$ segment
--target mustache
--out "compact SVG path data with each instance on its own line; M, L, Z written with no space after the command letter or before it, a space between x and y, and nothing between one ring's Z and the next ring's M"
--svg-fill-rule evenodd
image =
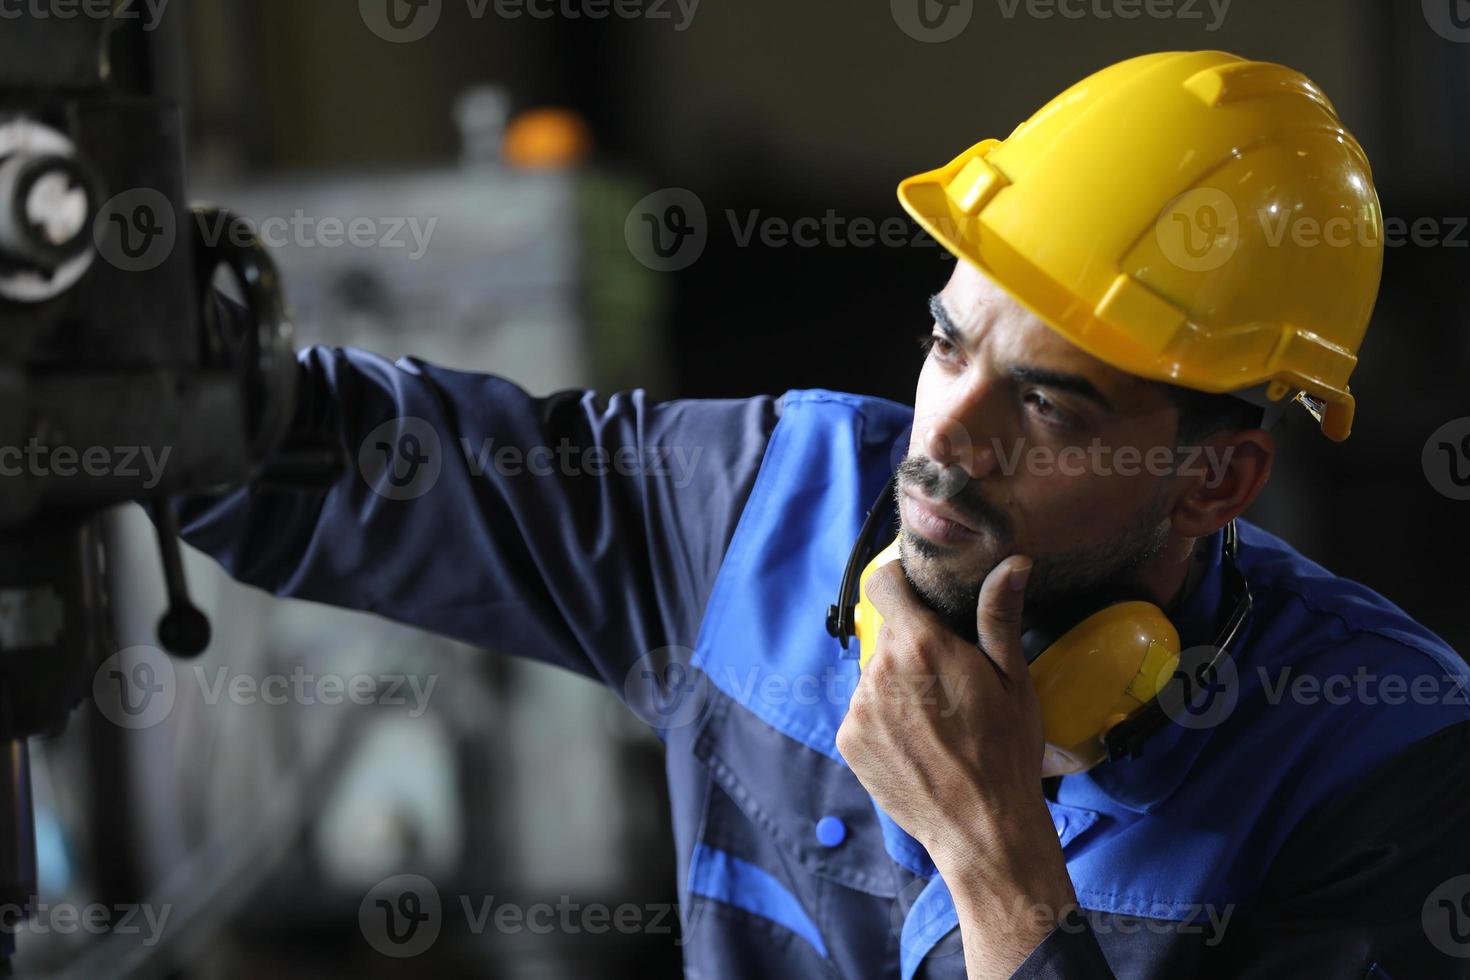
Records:
M1004 540L1009 540L1011 529L1008 517L985 500L979 485L960 466L942 467L926 456L910 454L900 463L896 472L897 489L900 494L907 488L917 489L927 499L945 502L955 510L962 519L976 528L987 528Z

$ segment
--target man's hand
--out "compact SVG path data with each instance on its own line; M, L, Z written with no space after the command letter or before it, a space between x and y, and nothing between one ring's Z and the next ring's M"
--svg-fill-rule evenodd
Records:
M977 608L979 647L952 633L915 595L897 560L874 571L865 590L884 620L873 656L862 675L837 738L838 749L876 803L927 849L948 886L959 913L969 978L1010 976L1076 898L1040 786L1044 740L1040 708L1020 641L1024 588L1031 566L1029 559L1012 556L992 570L982 587Z

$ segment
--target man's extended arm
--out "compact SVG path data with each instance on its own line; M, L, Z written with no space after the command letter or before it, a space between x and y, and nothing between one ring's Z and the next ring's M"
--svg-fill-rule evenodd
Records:
M396 363L358 351L317 347L303 351L296 427L334 432L348 452L347 471L321 492L271 492L249 487L218 499L191 498L182 509L186 540L218 559L234 577L269 591L375 613L475 644L549 661L622 686L624 672L645 652L672 645L692 646L702 610L780 409L778 399L652 403L642 392L616 395L604 403L590 392L566 392L538 399L500 377L449 370L407 359Z

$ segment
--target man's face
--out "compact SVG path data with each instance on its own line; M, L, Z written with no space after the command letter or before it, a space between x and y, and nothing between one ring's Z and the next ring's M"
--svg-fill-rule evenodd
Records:
M1018 553L1034 559L1027 591L1027 627L1124 598L1145 598L1138 571L1167 544L1177 477L1161 454L1175 445L1178 412L1161 387L1115 369L1072 344L962 260L934 305L934 340L918 380L914 431L897 482L904 570L917 591L960 634L974 637L975 604L985 576L1006 556Z

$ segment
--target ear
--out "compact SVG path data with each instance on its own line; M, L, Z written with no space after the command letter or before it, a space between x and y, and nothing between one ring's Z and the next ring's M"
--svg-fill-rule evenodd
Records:
M1258 428L1216 433L1182 452L1178 460L1180 484L1185 488L1178 498L1171 516L1173 531L1184 537L1201 537L1212 533L1246 510L1264 487L1269 477L1276 452L1276 442L1269 432Z

